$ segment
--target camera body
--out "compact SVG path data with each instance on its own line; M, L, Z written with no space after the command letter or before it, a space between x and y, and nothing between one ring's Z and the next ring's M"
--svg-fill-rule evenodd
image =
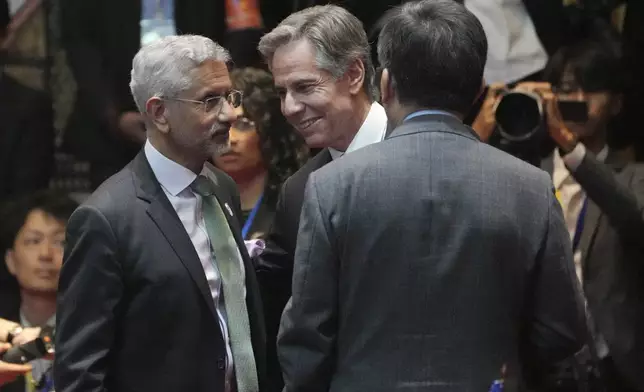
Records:
M503 89L498 92L497 99L493 109L497 126L490 139L490 144L516 157L539 167L541 159L551 151L554 145L548 135L548 128L547 113L543 97L539 93L530 91L520 91L512 89ZM580 100L557 99L557 105L563 121L568 121L580 123L585 123L588 119L588 107L586 101Z
M0 360L9 363L20 364L24 364L29 362L46 356L54 353L53 334L53 330L49 329L43 328L39 337L29 342L19 346L12 347L1 356Z

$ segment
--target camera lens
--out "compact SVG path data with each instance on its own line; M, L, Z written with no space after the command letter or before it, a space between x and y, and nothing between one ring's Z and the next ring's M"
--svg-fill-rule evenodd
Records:
M495 111L495 118L499 127L499 131L504 138L511 141L522 141L530 138L533 134L537 132L542 120L543 110L540 97L534 94L514 91L504 94L497 104Z

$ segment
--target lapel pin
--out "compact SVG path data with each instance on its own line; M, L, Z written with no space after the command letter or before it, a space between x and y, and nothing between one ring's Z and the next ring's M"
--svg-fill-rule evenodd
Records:
M227 211L231 217L233 217L233 213L232 210L228 204L229 203L224 203L224 205Z

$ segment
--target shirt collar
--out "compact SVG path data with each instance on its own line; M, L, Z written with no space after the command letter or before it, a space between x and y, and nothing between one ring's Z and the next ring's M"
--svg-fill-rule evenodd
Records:
M157 180L166 191L173 196L176 196L189 186L198 177L195 173L183 166L173 161L165 156L160 152L147 140L145 144L144 150L146 157Z
M342 152L332 148L329 148L332 159L336 159L345 154L359 149L368 145L382 141L385 138L387 129L388 122L386 113L383 107L375 101L371 106L366 118L345 152Z
M34 327L26 318L22 310L20 310L19 315L20 319L20 323L23 327L28 328ZM45 324L45 326L54 328L56 324L56 315L54 314Z

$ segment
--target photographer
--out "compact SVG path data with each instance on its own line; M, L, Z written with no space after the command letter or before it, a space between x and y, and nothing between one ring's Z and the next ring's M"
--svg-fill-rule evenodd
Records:
M539 94L545 108L547 133L557 146L554 152L542 162L541 167L552 175L555 190L562 207L572 242L577 275L582 283L595 330L594 336L600 361L600 366L608 391L644 391L644 312L644 286L641 281L644 274L644 247L641 242L644 231L644 166L621 161L607 145L607 134L612 121L621 111L623 75L619 45L607 35L594 40L588 40L561 50L551 58L544 74L546 83L521 83L513 90ZM498 94L490 89L484 109L473 125L483 139L488 140L494 131L495 116L493 112ZM587 106L587 121L563 121L560 101L583 101Z

